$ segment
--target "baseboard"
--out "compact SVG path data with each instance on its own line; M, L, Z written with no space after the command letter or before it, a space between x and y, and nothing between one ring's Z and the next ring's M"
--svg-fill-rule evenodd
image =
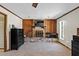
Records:
M58 41L58 42L70 50L71 50L69 47L62 43Z
M10 51L12 49L8 49L6 52Z
M0 52L4 52L4 48L0 48Z
M4 48L0 48L0 52L6 52L10 51L10 49L9 49L5 51L4 50Z

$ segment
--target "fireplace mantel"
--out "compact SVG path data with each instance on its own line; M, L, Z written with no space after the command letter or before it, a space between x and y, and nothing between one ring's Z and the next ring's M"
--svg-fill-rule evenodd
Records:
M43 30L45 29L40 27L37 27L33 28L33 30Z

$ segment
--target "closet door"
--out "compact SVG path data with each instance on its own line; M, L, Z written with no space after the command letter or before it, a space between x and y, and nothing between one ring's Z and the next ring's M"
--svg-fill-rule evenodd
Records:
M4 15L0 14L0 48L4 48Z

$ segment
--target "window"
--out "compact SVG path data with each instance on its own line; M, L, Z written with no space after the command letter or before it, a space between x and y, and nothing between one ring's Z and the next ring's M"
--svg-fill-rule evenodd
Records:
M64 40L64 21L60 21L59 25L60 23L60 39Z

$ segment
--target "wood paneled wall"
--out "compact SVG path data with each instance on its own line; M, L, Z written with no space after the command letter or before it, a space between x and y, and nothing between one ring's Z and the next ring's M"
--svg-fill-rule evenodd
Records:
M52 28L51 31L52 32L56 33L57 29L57 21L55 20L51 20L51 23L50 24Z
M45 31L46 32L51 32L56 33L56 29L57 25L56 27L57 21L52 19L51 19L48 19L44 20L44 26L46 26Z
M33 28L32 27L34 23L33 24L33 19L24 19L23 21L23 25L24 33L27 37L31 37L33 34ZM45 19L44 22L44 26L46 26L44 30L45 32L49 32L56 33L56 29L57 25L56 27L57 21L56 20L50 19Z
M23 21L23 25L24 33L27 37L31 37L32 36L32 32L33 20L31 19L24 19Z

